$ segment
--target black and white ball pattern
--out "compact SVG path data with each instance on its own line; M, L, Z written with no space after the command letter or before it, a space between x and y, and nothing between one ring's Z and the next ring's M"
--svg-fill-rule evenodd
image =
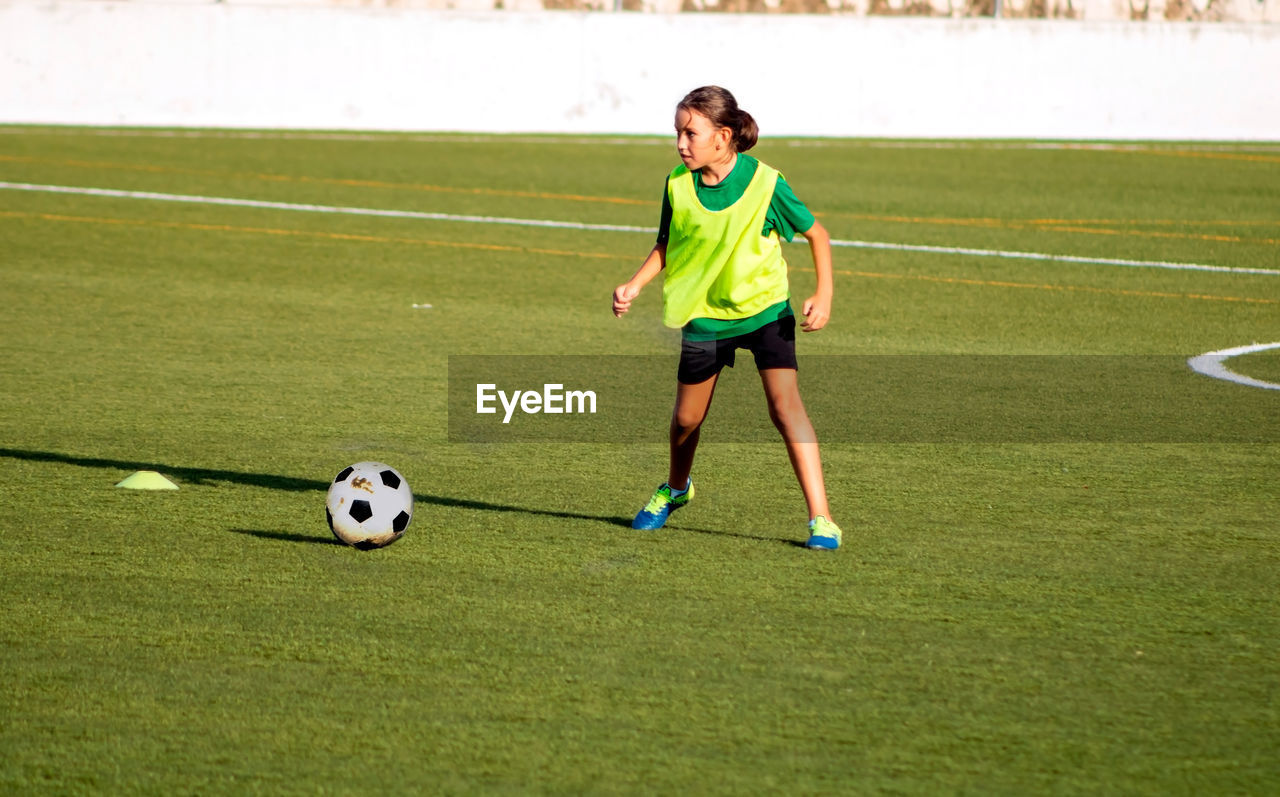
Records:
M328 491L326 499L326 514L330 529L337 539L358 549L367 550L384 547L398 540L404 533L412 519L413 509L413 495L406 480L397 470L383 463L375 462L360 462L343 469L335 478Z

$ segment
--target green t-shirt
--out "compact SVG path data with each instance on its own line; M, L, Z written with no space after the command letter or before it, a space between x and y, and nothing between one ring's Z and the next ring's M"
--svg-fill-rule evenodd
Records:
M807 232L815 222L815 217L796 196L783 177L779 175L761 234L767 236L776 231L781 239L789 241L798 233ZM788 301L782 301L749 318L732 320L725 320L700 318L691 320L683 329L683 336L689 340L718 340L750 333L773 321L794 315ZM729 176L716 185L703 185L700 174L694 173L695 192L699 201L707 210L717 211L727 209L741 198L755 173L759 161L750 155L738 154L738 160ZM672 211L668 191L664 188L662 210L657 243L665 244L669 238Z

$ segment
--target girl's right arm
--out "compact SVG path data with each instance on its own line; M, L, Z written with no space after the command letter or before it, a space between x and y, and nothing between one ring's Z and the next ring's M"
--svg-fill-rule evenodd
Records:
M613 295L613 312L616 317L620 317L628 311L631 303L639 294L644 286L648 284L665 266L666 244L656 244L649 254L640 268L629 281L617 287Z

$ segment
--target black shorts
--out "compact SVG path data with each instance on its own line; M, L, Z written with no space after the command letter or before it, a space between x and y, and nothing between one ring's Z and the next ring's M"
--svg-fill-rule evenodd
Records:
M753 353L758 370L781 368L797 370L797 362L795 350L795 333L796 321L794 315L789 315L769 323L753 332L721 340L695 341L683 340L678 372L678 382L685 384L697 384L717 375L725 366L734 367L735 353L738 348L748 349Z

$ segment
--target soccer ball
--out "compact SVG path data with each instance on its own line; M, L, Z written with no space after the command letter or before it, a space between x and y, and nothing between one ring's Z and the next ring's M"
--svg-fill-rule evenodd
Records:
M369 550L384 547L396 541L403 535L411 520L413 511L413 495L407 482L400 473L386 464L375 462L360 462L343 469L335 478L328 491L326 499L326 515L331 532L342 542L362 550Z

